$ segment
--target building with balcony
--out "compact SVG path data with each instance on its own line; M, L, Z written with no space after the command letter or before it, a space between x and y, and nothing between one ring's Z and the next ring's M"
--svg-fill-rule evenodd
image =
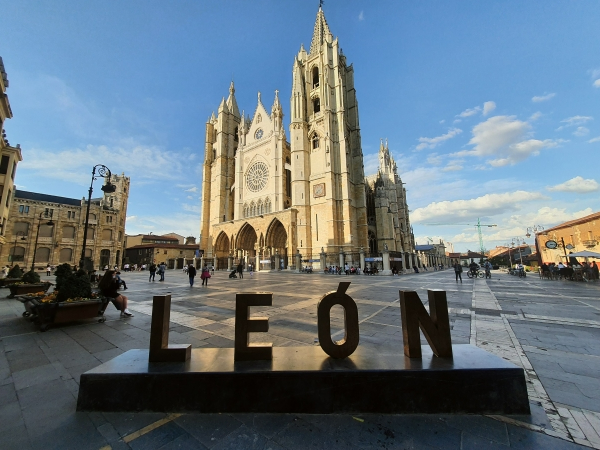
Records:
M586 250L598 253L600 253L600 211L587 216L560 224L556 226L536 233L536 246L538 254L541 255L542 262L549 263L565 262L566 257L570 253L575 253Z
M76 199L19 190L15 190L11 200L11 207L6 229L6 242L0 250L0 266L18 264L22 267L30 268L34 264L37 269L44 269L48 265L67 263L78 265L81 258L87 203L87 199ZM91 200L86 245L85 258L92 262L95 270L106 266L121 265L125 247L125 226L130 179L123 174L114 176L109 180L117 187L116 191ZM33 260L35 252L35 264Z

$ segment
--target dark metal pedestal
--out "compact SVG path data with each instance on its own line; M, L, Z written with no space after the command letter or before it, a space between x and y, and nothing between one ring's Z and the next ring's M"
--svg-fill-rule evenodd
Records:
M529 414L529 406L523 369L472 345L453 345L453 358L436 358L427 346L422 347L423 359L410 359L403 356L402 349L368 349L359 347L350 357L340 360L331 359L318 347L273 347L273 361L234 362L234 348L209 348L193 349L191 359L185 362L148 363L148 350L131 350L81 376L77 410L116 411L164 411L290 413L429 413Z

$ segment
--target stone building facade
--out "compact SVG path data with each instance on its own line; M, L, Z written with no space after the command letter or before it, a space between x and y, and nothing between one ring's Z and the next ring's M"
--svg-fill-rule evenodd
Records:
M16 190L13 196L6 237L7 241L0 252L0 266L18 264L27 268L32 266L35 251L35 269L44 269L48 264L55 265L66 263L78 265L81 257L87 200L61 197L38 193ZM86 257L91 260L95 269L107 266L121 265L125 247L125 228L130 179L123 174L111 177L111 183L116 185L116 191L91 200L86 246Z
M12 111L6 91L9 85L8 77L4 67L2 58L0 56L0 159L0 252L7 241L7 225L11 208L11 204L14 191L14 181L18 164L22 159L21 150L18 144L14 147L10 145L7 139L4 127L5 120L13 117Z
M168 269L183 269L184 265L193 264L196 268L201 268L201 255L197 245L193 244L188 245L184 244L172 243L167 244L163 243L148 243L126 248L126 260L130 265L137 264L139 268L143 264L147 265L154 262L156 264L165 263Z
M333 37L321 8L318 9L309 52L301 47L293 62L289 141L283 123L283 114L278 91L269 110L263 103L260 93L252 117L239 111L232 82L227 100L223 98L217 112L207 121L203 173L200 247L219 269L239 263L252 264L257 270L289 268L307 264L319 269L322 265L364 265L364 254L370 252L369 230L375 235L374 252L382 251L384 246L395 252L411 252L414 248L404 190L398 176L388 149L379 176L382 192L365 182L357 99L354 84L354 69L342 52L337 38ZM377 203L371 228L367 222L367 200L370 190Z

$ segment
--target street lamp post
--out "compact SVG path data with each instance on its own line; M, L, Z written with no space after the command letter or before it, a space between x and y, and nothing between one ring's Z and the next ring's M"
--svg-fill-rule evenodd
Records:
M522 265L523 264L522 260L522 256L521 245L526 245L526 244L525 240L519 237L517 237L513 239L517 241L516 243L518 247L519 251L520 264ZM523 244L520 244L521 240ZM514 245L514 242L513 243Z
M80 269L84 269L85 254L87 238L87 234L89 223L89 217L92 193L93 191L93 181L99 178L106 178L106 184L100 189L106 193L112 193L116 191L116 186L110 183L111 172L106 166L99 164L94 166L92 172L92 177L89 192L85 219L83 239L81 256L79 264Z
M541 266L542 264L542 259L538 241L537 238L537 233L543 231L544 227L540 225L535 225L531 227L528 227L527 230L526 236L527 238L531 237L531 232L533 232L534 236L534 240L536 251L538 261L538 265Z
M17 231L15 234L15 240L14 242L12 255L11 259L11 263L14 262L14 259L16 251L16 247L18 236L21 236L21 240L23 241L26 240L26 233L22 231Z
M32 263L31 267L31 271L34 271L35 261L37 250L39 234L40 228L42 224L42 217L45 213L47 217L47 212L41 212L39 215L39 220L37 230L35 243L34 248ZM54 224L52 220L52 211L50 211L50 220L45 224L49 226L54 226Z

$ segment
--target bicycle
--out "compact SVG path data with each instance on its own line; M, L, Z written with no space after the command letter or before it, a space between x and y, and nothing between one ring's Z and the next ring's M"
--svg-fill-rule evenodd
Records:
M482 278L484 277L484 273L479 270L477 270L474 272L470 270L467 273L468 278Z

